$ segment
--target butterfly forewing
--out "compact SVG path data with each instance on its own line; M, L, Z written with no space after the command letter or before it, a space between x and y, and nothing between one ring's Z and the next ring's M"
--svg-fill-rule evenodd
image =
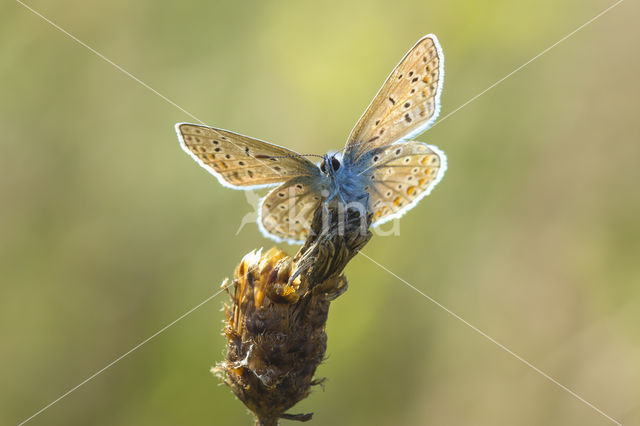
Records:
M347 142L346 151L356 159L370 150L412 137L426 130L437 117L440 107L440 95L442 88L444 69L444 58L437 38L432 34L423 38L409 51L392 72L361 118L354 128Z
M262 202L260 209L260 216L259 223L262 230L269 237L294 243L302 242L308 235L314 213L320 204L322 190L319 186L322 181L306 176L301 176L290 180L270 192Z
M279 183L297 176L312 176L320 174L317 166L305 158L292 151L282 147L228 131L195 124L179 123L176 128L182 147L202 166L215 176L223 185L243 189L251 187L271 185Z
M426 196L442 177L446 169L446 158L443 152L432 146L419 142L398 142L389 146L376 149L362 158L364 174L370 182L369 187L369 203L373 216L373 226L377 225L391 219L399 217L414 206L422 197Z

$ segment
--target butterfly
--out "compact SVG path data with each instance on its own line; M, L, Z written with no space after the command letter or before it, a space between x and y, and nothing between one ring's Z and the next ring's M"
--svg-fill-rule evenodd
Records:
M439 114L444 72L444 58L441 47L435 35L430 34L421 38L392 71L350 134L343 152L328 152L318 164L289 149L222 129L188 123L178 123L175 127L182 148L225 187L245 190L278 185L261 200L258 212L258 226L265 236L279 242L302 243L308 235L314 213L321 203L339 202L347 206L355 204L363 205L368 213L373 214L371 226L376 226L403 215L428 194L442 178L446 169L446 155L435 146L409 140L429 128Z

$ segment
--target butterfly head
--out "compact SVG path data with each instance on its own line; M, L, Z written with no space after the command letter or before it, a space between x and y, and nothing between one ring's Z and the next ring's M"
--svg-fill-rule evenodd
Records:
M328 176L334 176L340 168L342 164L342 159L340 153L327 153L323 158L323 159L319 166L321 171Z

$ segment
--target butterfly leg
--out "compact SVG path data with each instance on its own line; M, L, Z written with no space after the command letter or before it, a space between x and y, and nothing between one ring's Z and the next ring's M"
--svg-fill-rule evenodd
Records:
M328 209L329 204L333 199L335 197L336 193L339 193L339 191L333 191L324 202L323 204L324 212L327 216L325 217L329 217L329 207ZM340 194L341 198L343 197Z
M364 209L365 212L368 212L369 208L370 194L367 192L361 197L365 199L365 200L363 204L365 208Z

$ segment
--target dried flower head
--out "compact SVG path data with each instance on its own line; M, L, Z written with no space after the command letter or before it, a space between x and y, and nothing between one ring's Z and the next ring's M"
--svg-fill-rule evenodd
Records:
M226 360L218 364L214 370L233 391L238 398L252 411L262 424L276 424L286 410L309 394L316 368L324 358L327 338L325 328L330 301L346 290L347 282L343 276L336 278L320 292L306 291L299 277L289 282L294 265L291 258L277 248L273 248L265 253L254 251L245 256L236 269L232 285L227 288L232 302L225 307L227 319L224 333L228 341ZM285 418L308 420L312 415L293 416L285 414Z
M327 338L325 329L330 303L347 290L347 280L341 273L346 264L371 237L370 232L362 233L359 228L360 220L357 214L353 214L338 225L339 218L335 211L330 211L331 226L321 233L321 216L317 211L311 228L319 231L312 234L294 259L275 247L264 253L260 250L248 253L236 268L232 282L225 281L223 285L232 300L224 307L227 318L224 331L227 341L227 358L212 369L232 390L237 397L253 412L259 425L277 425L279 418L304 421L311 419L312 414L291 415L284 412L310 393L311 386L322 382L313 378L316 369L325 356Z

